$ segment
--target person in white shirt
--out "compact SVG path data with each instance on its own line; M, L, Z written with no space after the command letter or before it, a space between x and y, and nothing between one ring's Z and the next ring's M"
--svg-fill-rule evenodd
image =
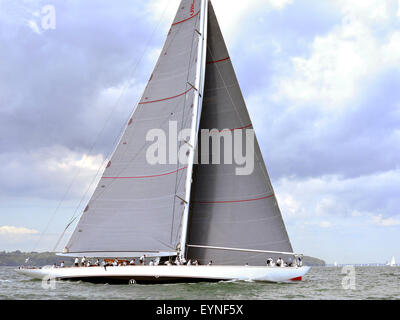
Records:
M142 263L144 266L145 262L146 255L142 255L139 260L141 265Z
M135 262L133 258L130 262L130 266L134 266L135 264Z
M187 262L187 266L191 266L192 264L191 260L190 258Z
M86 257L84 256L81 261L81 265L84 266L85 266L86 262Z
M79 267L79 259L77 258L75 258L74 265L75 263L75 267Z
M152 259L149 263L149 266L154 266L154 263Z
M197 266L199 265L199 263L197 259L194 261L194 265Z
M118 266L118 261L116 258L113 263L113 266Z
M98 258L95 263L96 266L100 266L100 262Z
M60 265L61 268L64 268L65 266L65 264L63 260Z
M282 258L280 257L279 257L276 263L276 265L280 267L284 267L285 265L285 264Z
M213 264L212 260L209 260L211 261L207 264L210 266Z
M301 267L302 265L302 261L301 257L298 257L297 260L297 266Z

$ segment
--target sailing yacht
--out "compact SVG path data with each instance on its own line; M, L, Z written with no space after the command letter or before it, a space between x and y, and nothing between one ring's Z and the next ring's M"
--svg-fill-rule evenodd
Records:
M310 269L297 262L302 260L293 251L257 140L248 139L247 133L254 131L239 84L212 5L210 0L182 0L155 68L111 158L65 249L60 255L72 257L101 258L132 258L144 256L148 259L177 259L181 265L147 265L104 267L20 268L17 272L35 278L44 279L49 278L97 282L150 283L212 281L234 280L279 282L300 280ZM233 134L241 139L243 150L250 146L254 157L254 170L247 174L238 174L236 163L206 163L195 160L204 142L200 131L206 129ZM186 150L187 163L149 163L147 156L149 144L147 133L155 127L167 132L166 141ZM171 122L179 129L189 128L187 138L179 140L170 130ZM285 267L266 264L267 257L276 260L281 257L289 264ZM223 153L223 143L210 151L209 159L216 153ZM184 265L189 260L199 260L200 266ZM173 158L177 155L172 152L168 155Z
M392 256L391 261L387 263L387 266L395 267L396 265L395 258L396 257Z

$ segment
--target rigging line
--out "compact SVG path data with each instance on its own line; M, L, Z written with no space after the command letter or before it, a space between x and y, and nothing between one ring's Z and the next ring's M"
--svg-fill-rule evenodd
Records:
M134 65L129 78L132 79L136 71L149 47L150 43L154 37L155 34L160 25L165 13L170 6L170 2L168 2L164 9L159 19L157 24L153 30L138 61ZM89 154L91 154L93 150L104 131L107 125L111 119L114 112L117 108L125 92L129 86L132 80L129 80L123 88L120 94L105 123L103 127L97 136L90 150ZM72 222L70 221L76 219L75 214L80 205L80 203L70 220L67 226L70 226ZM81 172L82 168L80 168L77 174L74 178L71 184L69 190L75 181L80 172ZM94 178L96 178L100 170L103 166L106 159L99 168ZM68 190L64 197L59 206L59 208L69 192ZM114 142L115 143L121 135L121 130ZM83 197L80 202L81 203L83 201ZM63 235L64 235L66 230L64 230ZM58 241L59 242L61 241L61 237ZM86 192L84 196L86 198ZM124 128L125 126L121 127Z
M188 87L190 70L191 70L193 55L193 48L195 45L196 34L194 30L193 29L192 43L190 53L189 55L188 68L186 79L186 88ZM174 196L173 205L173 209L171 225L171 230L170 237L172 243L175 219L175 215L176 199ZM181 121L181 130L183 129L184 121L185 121L186 105L186 101L185 99L184 103ZM175 186L175 194L176 194L178 190L178 185L179 187L183 175L179 178L179 182L178 179L179 175L177 174L176 173ZM190 104L194 104L194 100L196 92L194 92L193 98ZM179 233L178 231L177 234L175 238L175 242L178 242L177 241ZM179 152L177 149L177 159L179 155ZM197 23L197 22L196 21L194 28L195 30ZM194 108L192 111L192 115L194 113L193 112ZM179 167L179 163L176 165ZM199 63L198 61L195 63ZM189 111L189 115L191 114ZM182 144L181 142L180 147ZM179 162L179 158L178 161Z
M99 174L100 170L104 165L106 161L106 158L98 169L95 176L93 178L91 182L87 188L84 194L74 212L69 222L61 235L58 240L55 247L54 247L53 251L56 251L57 247L61 241L67 230L72 223L76 220L79 215L76 215L77 212L79 212L79 209L87 195L91 188L93 184L96 180Z
M69 223L68 223L58 240L53 249L53 252L55 252L58 246L65 234L70 225L78 218L76 217Z
M31 251L32 252L34 252L37 248L44 235L47 231L50 225L54 219L59 209L66 198L66 197L75 181L75 179L80 170L80 168L77 173L68 187L66 192L65 192L63 197L61 201L60 201L52 215L45 228L41 233L38 240L37 241L33 247Z

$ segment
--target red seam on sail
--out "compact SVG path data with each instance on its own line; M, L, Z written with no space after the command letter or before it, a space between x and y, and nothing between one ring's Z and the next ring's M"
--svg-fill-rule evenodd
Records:
M190 10L190 12L191 18L194 14L195 6L195 0L193 0Z
M174 26L178 24L182 23L191 19L197 16L200 12L200 9L197 13L192 16L188 18L177 22L172 24L172 26Z
M222 62L230 59L230 57L225 58L220 60L212 61L207 62L206 64L212 64Z
M205 204L220 204L231 203L235 203L248 202L261 200L270 198L274 196L275 195L266 196L266 197L251 199L240 200L224 201L209 201L211 202L205 201L193 201L194 203Z
M150 178L164 176L169 175L175 173L176 173L185 169L187 169L187 167L183 167L183 168L170 172L156 175L145 176L127 177L103 177L103 179L139 179Z
M230 131L232 131L244 129L248 128L252 126L252 124L250 124L248 125L243 127L231 129L227 129L219 130L219 132Z
M141 102L138 104L147 104L152 103L159 102L172 99L179 97L187 93L191 90L193 89L191 88L188 89L188 90L180 94L170 97L162 99L151 101Z

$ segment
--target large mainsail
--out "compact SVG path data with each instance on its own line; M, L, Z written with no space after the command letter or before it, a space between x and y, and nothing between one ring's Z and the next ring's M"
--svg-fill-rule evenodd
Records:
M203 164L195 165L191 198L190 218L188 240L188 258L199 259L201 263L208 263L211 259L215 264L232 265L243 265L247 262L252 265L265 265L265 261L268 256L277 256L273 254L257 252L257 250L284 252L293 252L267 171L256 139L254 150L255 161L254 170L251 175L236 175L236 164ZM251 129L252 125L219 25L213 9L210 2L208 14L207 60L204 97L200 125L200 129L237 130ZM219 153L223 155L223 143ZM245 251L249 249L254 251Z
M178 130L193 127L193 117L197 110L195 105L199 95L194 84L199 83L199 47L202 42L199 32L204 1L196 0L182 0L160 56L141 99L135 110L117 147L65 250L68 254L104 257L119 256L137 256L143 253L159 256L175 255L180 241L182 217L187 201L187 179L191 172L191 166L171 163L151 165L146 157L148 147L154 142L146 142L146 134L153 129L162 129L166 134L168 144L177 144L178 150L183 142L179 142L169 131L170 122L175 123Z

